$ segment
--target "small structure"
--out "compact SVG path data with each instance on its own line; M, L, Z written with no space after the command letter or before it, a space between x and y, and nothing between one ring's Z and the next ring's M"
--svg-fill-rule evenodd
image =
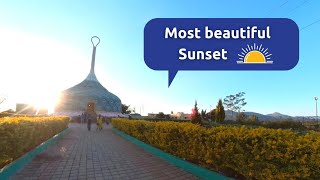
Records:
M34 108L35 107L29 104L17 103L16 106L16 113L18 114L22 114L35 115L36 113L36 109Z
M20 114L33 115L47 115L48 113L48 109L46 108L37 108L34 106L30 104L17 103L16 106L16 114Z
M148 118L156 118L157 114L155 113L148 113Z
M170 115L170 118L176 120L191 120L191 114L187 114L182 112L173 113L173 111Z

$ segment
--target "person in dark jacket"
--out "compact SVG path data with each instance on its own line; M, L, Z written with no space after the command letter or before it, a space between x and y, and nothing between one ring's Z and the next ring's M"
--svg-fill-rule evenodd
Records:
M87 114L87 126L89 132L91 129L92 116L89 114Z

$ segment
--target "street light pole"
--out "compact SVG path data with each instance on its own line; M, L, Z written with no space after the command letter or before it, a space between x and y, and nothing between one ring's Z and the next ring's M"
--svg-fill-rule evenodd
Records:
M210 113L209 111L210 117L210 121L212 121L211 114L211 104L210 106Z
M318 119L318 114L317 103L318 97L315 97L316 105L316 119L319 124Z

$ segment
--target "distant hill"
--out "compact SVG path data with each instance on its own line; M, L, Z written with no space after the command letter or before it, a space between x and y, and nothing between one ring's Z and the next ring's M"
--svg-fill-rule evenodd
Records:
M316 120L316 117L314 116L291 116L279 113L280 112L275 112L270 114L266 114L266 115L254 112L244 112L247 116L251 116L253 115L257 116L259 121L275 121L283 119L291 119L297 121L303 121ZM236 120L237 112L233 112L233 116L232 113L232 111L228 110L226 112L226 120ZM319 118L320 120L320 117Z
M257 116L259 121L265 121L267 120L272 121L277 120L277 119L271 116L265 115L259 113L253 112L243 112L248 116L253 116L253 115ZM238 113L237 112L233 112L233 117L232 115L232 111L228 110L226 112L226 119L229 120L236 120L236 117Z
M268 121L266 120L270 121L274 121L277 120L275 117L267 115L259 114L261 113L251 112L246 112L244 113L248 116L253 116L253 115L257 116L259 121Z
M272 117L276 119L288 119L293 118L291 116L282 114L277 112L273 112L275 113L265 115L268 116Z

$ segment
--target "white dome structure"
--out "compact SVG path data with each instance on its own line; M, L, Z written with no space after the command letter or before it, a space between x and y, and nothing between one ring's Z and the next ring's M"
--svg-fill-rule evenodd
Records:
M91 69L87 77L80 83L72 87L61 92L60 101L55 108L55 114L61 114L59 115L68 114L80 114L86 110L88 103L94 103L96 112L101 114L112 113L121 114L121 100L117 96L110 92L104 87L100 84L94 72L95 60L96 46L100 43L100 39L95 36L90 39L93 45L93 52L92 56ZM97 38L99 41L95 46L92 39Z

